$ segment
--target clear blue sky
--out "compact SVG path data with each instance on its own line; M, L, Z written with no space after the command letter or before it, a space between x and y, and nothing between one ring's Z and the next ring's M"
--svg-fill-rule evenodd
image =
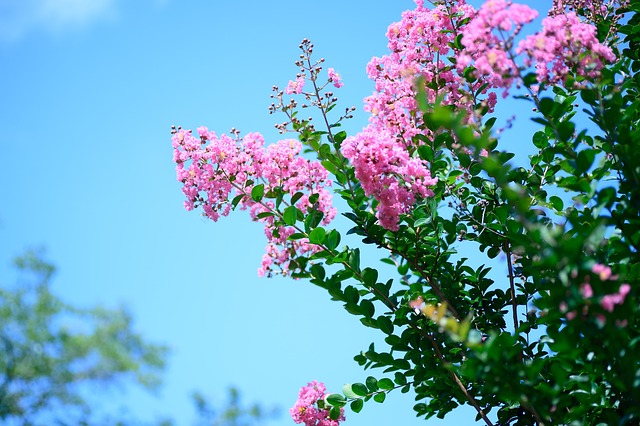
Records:
M315 42L316 52L341 74L346 86L337 93L344 106L358 106L356 117L347 127L351 134L367 124L361 100L373 90L364 68L371 57L386 54L385 28L414 3L408 0L339 1L307 2L294 1L62 0L0 0L0 159L0 281L10 280L9 261L28 247L46 245L49 259L59 267L53 290L72 303L83 305L129 306L136 319L136 329L149 339L174 347L162 393L149 397L132 389L124 404L143 419L170 415L186 425L193 415L188 393L197 388L221 402L228 386L238 386L246 401L281 406L283 416L272 424L293 424L287 413L300 387L315 378L338 392L345 382L363 381L367 374L351 358L379 338L319 289L304 281L258 279L256 272L265 243L262 229L241 212L216 224L182 208L183 195L175 178L169 131L172 124L194 129L203 124L220 133L235 127L245 132L260 131L272 142L278 138L272 124L282 119L267 115L271 85L283 86L295 75L299 41L306 37ZM385 404L368 403L360 415L347 413L347 425L424 425L412 412L413 399L393 393ZM470 424L474 416L467 410L446 419L452 424ZM544 10L551 0L528 2Z

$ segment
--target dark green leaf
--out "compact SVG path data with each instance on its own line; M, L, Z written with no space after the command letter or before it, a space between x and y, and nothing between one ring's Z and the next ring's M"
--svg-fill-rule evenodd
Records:
M293 205L304 195L302 192L296 192L291 198L290 204Z
M564 207L564 204L561 198L556 196L551 196L550 198L549 196L549 201L553 208L558 212L563 211Z
M368 376L366 379L366 384L369 391L373 392L377 392L379 389L376 378L371 376Z
M375 309L373 304L370 300L366 299L363 299L360 303L360 308L361 312L364 316L368 318L372 318L375 312ZM377 327L377 322L376 325Z
M539 131L534 134L532 139L534 144L537 148L542 149L546 148L548 145L548 138L544 132L543 131Z
M330 419L334 420L338 420L341 414L341 411L339 406L333 406L330 411L329 415ZM346 401L345 404L346 406Z
M376 394L375 394L373 398L375 402L382 403L383 403L386 397L386 393L385 392L381 392Z
M329 250L333 250L339 246L340 240L341 239L340 234L337 230L333 229L327 234L326 239L326 245Z
M363 397L368 395L369 393L368 389L367 388L364 384L360 383L355 383L351 385L351 387L352 391L356 394Z
M350 407L353 412L358 413L361 411L364 405L364 401L361 399L356 399L351 402Z

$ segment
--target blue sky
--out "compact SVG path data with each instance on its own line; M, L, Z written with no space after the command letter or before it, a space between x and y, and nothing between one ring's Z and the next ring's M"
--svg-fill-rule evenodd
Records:
M188 392L197 388L221 402L228 386L238 386L245 401L282 407L282 417L271 424L293 424L286 411L295 401L299 387L312 380L324 381L329 389L339 391L345 382L363 381L367 374L351 358L379 337L308 282L256 277L265 241L260 225L252 224L243 211L215 223L182 209L183 198L171 159L170 126L174 124L192 129L204 124L220 134L235 126L244 132L260 131L273 143L279 138L272 125L282 119L267 115L271 85L283 86L295 75L299 41L306 37L314 41L316 52L341 74L346 87L337 92L343 106L357 106L356 118L346 126L351 135L367 123L361 100L373 90L364 68L371 57L386 54L385 28L414 3L408 0L296 2L287 0L269 2L249 0L241 2L156 0L0 0L0 146L4 163L0 171L0 280L10 280L9 261L28 247L47 246L49 259L60 268L53 289L68 301L81 305L129 306L136 319L136 329L149 339L168 344L173 348L163 390L153 397L131 388L125 404L140 418L170 416L187 425L192 415ZM368 403L361 414L347 414L347 425L424 424L411 411L415 402L405 395L391 394L385 404ZM446 419L454 424L470 423L474 414L464 410ZM549 7L550 1L531 1L537 8ZM105 390L105 399L113 399L114 392Z

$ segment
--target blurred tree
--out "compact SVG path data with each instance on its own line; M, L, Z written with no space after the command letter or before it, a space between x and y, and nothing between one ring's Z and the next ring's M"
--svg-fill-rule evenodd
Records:
M165 366L166 347L149 343L133 331L131 315L123 308L112 310L99 307L81 309L68 305L51 293L49 283L56 269L36 252L29 252L14 261L24 281L12 287L0 282L0 422L16 425L58 424L65 425L94 424L98 422L91 410L87 385L115 384L125 379L132 379L146 388L154 390L160 383L159 374ZM111 420L110 425L123 423Z
M257 404L247 407L241 406L241 398L240 393L237 389L232 387L228 392L228 399L221 409L214 408L202 393L198 392L194 392L192 396L197 412L198 418L194 426L254 426L262 424L266 419L277 417L277 410L273 408L267 409Z
M100 425L119 426L147 424L127 416L115 416L95 410L95 399L89 399L91 385L112 385L132 380L150 390L156 389L160 384L160 374L164 368L167 347L149 343L132 330L132 316L123 308L115 310L98 307L83 309L70 306L51 293L49 283L55 272L54 266L44 260L40 252L30 251L13 262L20 273L18 285L10 286L0 281L0 423L18 426L57 425ZM242 406L239 390L230 388L227 402L216 408L201 392L194 392L192 398L196 412L195 426L255 426L276 415L276 410L263 408L257 404L247 407ZM168 418L150 423L159 426L170 426L181 423Z

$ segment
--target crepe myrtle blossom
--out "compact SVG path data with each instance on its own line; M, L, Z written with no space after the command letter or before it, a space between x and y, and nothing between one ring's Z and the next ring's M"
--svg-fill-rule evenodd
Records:
M313 381L300 389L299 395L297 400L293 407L289 410L292 418L296 424L300 424L304 423L305 426L338 426L340 422L345 420L343 408L339 409L341 413L338 419L334 420L329 417L330 410L325 408L324 398L328 396L325 385L321 382Z
M596 27L589 23L581 22L575 12L559 13L544 19L542 30L523 39L513 51L514 40L524 25L533 21L538 16L537 11L525 5L518 4L505 0L490 0L485 2L468 25L462 29L464 50L456 57L456 67L460 73L468 66L473 64L475 77L483 76L493 87L503 87L503 97L508 96L508 90L514 82L521 78L521 71L531 66L535 68L538 82L552 84L565 83L568 72L572 70L578 75L592 79L597 78L605 62L612 62L616 59L613 50L599 42L596 36ZM514 60L523 55L522 64L518 65Z
M391 134L383 129L370 125L357 135L346 139L341 146L343 155L350 160L354 167L356 177L359 181L366 195L374 197L379 203L377 207L376 215L381 225L390 230L397 230L401 214L409 213L418 199L433 196L433 191L429 188L437 183L437 178L432 178L427 163L419 158L410 156L405 147Z
M473 63L475 77L482 77L493 87L505 89L502 94L505 99L508 95L508 89L519 75L518 67L514 61L510 48L514 40L524 25L533 21L538 15L537 11L525 5L517 4L504 0L489 0L482 5L468 25L462 29L464 50L457 56L456 67L461 74L466 67Z
M437 90L431 86L424 87L429 102L434 103L439 96L446 105L465 105L469 103L464 87L468 84L456 71L446 59L453 51L451 47L455 41L457 29L465 20L473 17L474 9L463 1L452 3L447 6L441 4L431 9L424 7L424 2L416 1L417 8L403 12L401 20L390 25L387 31L388 47L389 53L381 57L373 57L366 67L368 77L374 81L374 92L364 100L364 109L371 114L369 121L374 127L383 128L410 144L414 135L428 133L423 126L422 114L415 114L418 108L416 101L417 88L416 83L419 76L426 82L439 82ZM466 88L478 90L485 82L479 81ZM480 94L486 94L488 89L483 88Z
M327 73L328 71L328 75L329 81L331 81L336 88L341 88L343 85L340 74L336 73L334 69L335 68L328 68Z
M542 83L556 84L565 82L569 71L573 71L579 76L587 77L592 80L598 78L605 62L614 62L616 57L611 48L599 42L596 35L596 27L590 24L581 22L578 16L573 12L546 17L542 22L543 30L527 37L519 43L516 53L526 53L525 65L535 67L538 81Z
M288 94L301 94L303 90L305 82L304 76L299 76L294 80L290 80L288 83L287 87L285 89L285 93Z
M267 194L281 191L291 196L299 192L303 195L297 200L295 206L305 213L312 208L323 213L322 225L329 224L336 214L328 188L332 183L325 168L318 162L308 160L300 155L302 145L298 140L286 139L265 147L263 135L256 133L249 133L242 139L225 135L219 137L205 127L199 127L197 138L191 131L175 130L172 139L177 178L183 185L182 190L186 197L184 205L187 210L201 208L205 216L216 222L222 216L227 216L236 204L240 209L249 210L252 220L263 223L268 243L258 272L260 276L276 273L290 274L290 261L298 256L312 254L318 251L319 247L308 243L308 239L288 240L289 236L295 232L295 227L285 225L278 218L274 202L266 198L252 196L253 189L262 184L262 193ZM309 199L313 195L313 204Z
M594 288L591 282L594 278L602 282L615 281L618 279L618 275L613 275L611 267L602 264L596 263L590 268L593 275L588 275L584 277L584 281L579 288L579 292L583 299L584 305L582 309L582 314L584 318L589 312L590 305L594 303L598 304L598 299L596 298ZM627 283L622 283L617 292L606 294L599 298L599 305L607 312L612 313L617 305L622 305L631 290L631 286ZM560 311L563 312L568 320L572 320L576 318L578 312L574 311L567 312L568 308L567 303L563 302L560 305ZM606 318L601 314L597 314L597 320L602 324L606 323ZM624 321L618 323L621 325Z

